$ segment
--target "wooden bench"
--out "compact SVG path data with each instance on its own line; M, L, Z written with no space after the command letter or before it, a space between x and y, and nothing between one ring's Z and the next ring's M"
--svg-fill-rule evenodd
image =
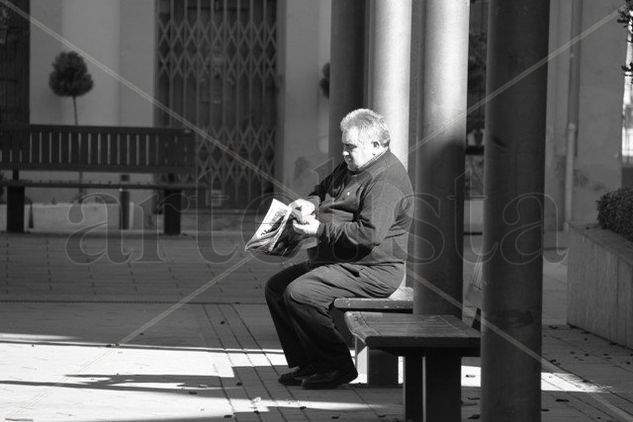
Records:
M461 422L461 357L476 357L480 355L480 333L453 315L426 315L354 311L345 314L345 321L351 332L371 349L379 349L397 356L405 356L404 388L403 388L405 420L409 421L442 422Z
M179 234L183 190L200 188L195 184L178 182L177 174L192 173L195 169L195 142L193 133L185 129L165 128L74 126L3 124L0 128L0 169L12 170L12 179L0 181L0 186L7 186L7 232L24 232L25 187L63 187L109 189L158 189L164 191L164 234ZM68 171L110 173L139 173L163 175L165 180L148 183L87 181L82 180L72 181L38 180L20 179L20 170L49 171Z
M352 341L355 351L356 366L359 372L367 374L367 384L385 386L398 384L398 357L381 350L369 348L357 337L352 336L343 318L344 313L352 311L369 311L390 312L411 313L413 308L413 288L401 286L389 298L337 298L334 302L334 318L339 330L348 341Z
M367 384L384 386L395 385L399 382L398 376L399 369L397 357L383 351L370 348L357 337L352 336L344 320L344 313L351 311L372 311L379 312L412 313L413 307L413 288L404 286L405 280L403 280L401 286L388 298L336 298L333 305L333 314L336 326L346 339L355 348L355 356L358 372L367 376ZM465 296L468 305L475 308L475 313L472 322L472 327L479 331L482 301L482 268L483 264L482 257L479 256L473 269L473 273L467 285L467 290Z

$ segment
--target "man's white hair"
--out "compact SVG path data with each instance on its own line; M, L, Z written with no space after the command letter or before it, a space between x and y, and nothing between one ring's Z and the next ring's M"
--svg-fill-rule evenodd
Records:
M340 127L343 133L355 127L359 132L360 137L363 141L372 142L378 142L381 146L385 147L389 146L390 140L390 136L389 131L383 116L369 109L360 108L349 113L341 120Z

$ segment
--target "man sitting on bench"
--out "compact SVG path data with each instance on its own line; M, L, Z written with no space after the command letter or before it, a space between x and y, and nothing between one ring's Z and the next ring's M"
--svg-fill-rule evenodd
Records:
M413 217L413 193L407 170L389 149L390 136L383 117L369 109L359 109L348 114L341 122L343 155L344 161L327 176L306 199L298 199L291 204L296 220L293 225L297 232L316 238L317 246L308 250L308 261L287 268L272 277L266 284L266 299L289 367L296 369L279 377L279 382L285 385L300 385L306 389L321 389L334 388L354 380L358 376L345 340L335 327L330 311L333 301L340 297L387 297L397 289L404 276L407 255L408 233Z

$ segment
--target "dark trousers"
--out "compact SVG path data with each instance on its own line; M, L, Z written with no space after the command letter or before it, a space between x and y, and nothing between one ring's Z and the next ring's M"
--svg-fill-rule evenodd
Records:
M403 269L395 266L365 266L353 264L338 264L316 265L309 262L305 262L287 268L273 276L266 284L265 297L289 367L301 366L313 364L319 372L346 368L353 364L349 349L340 333L336 328L329 311L336 297L387 297L397 289L403 274Z

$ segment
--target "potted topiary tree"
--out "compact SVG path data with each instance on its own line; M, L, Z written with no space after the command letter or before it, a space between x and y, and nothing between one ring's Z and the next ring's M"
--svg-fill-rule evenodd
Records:
M53 69L49 78L49 86L56 95L66 97L72 97L73 101L74 120L76 126L78 123L76 98L84 95L90 91L94 85L93 79L89 73L85 62L79 54L73 51L60 53L55 59L52 65Z
M53 70L49 77L49 86L56 95L64 97L72 97L73 102L74 122L78 126L78 115L76 98L84 95L90 91L94 85L93 80L82 57L74 51L62 52L52 62ZM79 192L79 202L84 194L84 190L80 187ZM79 171L79 180L82 181L83 177L83 173Z

